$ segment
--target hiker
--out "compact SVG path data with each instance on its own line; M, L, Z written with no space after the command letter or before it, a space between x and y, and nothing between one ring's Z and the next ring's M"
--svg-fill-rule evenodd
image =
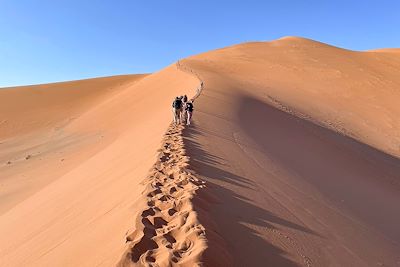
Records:
M175 124L179 124L181 122L180 118L182 110L182 102L181 98L177 96L173 102L172 105L172 109L174 121Z
M186 125L190 125L193 111L194 107L193 109L193 100L191 100L186 103L185 108L187 119Z
M187 95L184 95L182 98L182 108L181 117L181 121L184 122L186 121L186 104L188 100Z

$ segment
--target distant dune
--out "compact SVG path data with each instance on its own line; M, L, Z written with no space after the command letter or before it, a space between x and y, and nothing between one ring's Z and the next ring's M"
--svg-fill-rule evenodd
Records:
M45 85L0 89L0 266L167 266L398 266L400 261L400 59L397 55L398 48L357 52L298 37L285 37L271 42L251 42L215 50L181 60L159 72L147 75L127 75ZM196 96L193 126L184 128L171 125L171 103L174 96L184 94Z
M369 50L369 52L373 52L386 53L390 53L399 54L400 52L400 48L388 48L384 49L381 49Z

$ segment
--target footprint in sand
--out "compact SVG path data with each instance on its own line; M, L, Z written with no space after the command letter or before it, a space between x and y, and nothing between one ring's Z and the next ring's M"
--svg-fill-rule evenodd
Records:
M143 195L146 199L147 205L136 219L136 230L125 238L129 245L129 250L125 253L118 266L130 266L134 264L149 266L181 266L184 262L194 266L197 259L204 249L206 240L204 227L197 221L197 215L193 210L191 200L195 191L204 186L204 182L198 179L191 170L186 169L190 158L186 157L182 135L183 126L177 126L171 125L165 135L158 159L145 182L147 188Z

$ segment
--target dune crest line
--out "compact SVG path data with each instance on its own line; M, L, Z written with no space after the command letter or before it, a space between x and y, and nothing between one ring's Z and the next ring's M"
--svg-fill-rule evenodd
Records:
M146 187L144 194L146 201L146 207L137 218L134 232L128 235L126 239L130 244L129 248L117 266L130 266L134 265L145 266L170 266L175 264L181 266L196 266L205 247L205 229L199 222L191 202L196 190L204 186L204 182L200 180L187 168L189 159L185 153L182 132L184 126L171 124L163 140L160 154L158 159L151 170L149 177L145 179Z
M159 155L148 176L143 182L147 186L142 195L144 204L142 209L137 216L133 232L127 234L126 239L129 246L117 266L199 266L202 254L206 248L205 228L201 224L193 208L192 199L198 189L205 187L205 182L197 178L194 172L189 169L189 158L186 154L182 134L184 125L176 125L172 123L164 136ZM202 81L193 99L200 95L203 85ZM182 66L178 62L177 67L182 70Z

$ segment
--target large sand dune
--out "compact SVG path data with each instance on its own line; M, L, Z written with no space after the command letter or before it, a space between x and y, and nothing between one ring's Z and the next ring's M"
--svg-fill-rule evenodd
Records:
M196 124L184 133L188 152L192 158L191 165L207 183L207 189L202 191L196 201L200 220L208 231L209 248L204 255L204 260L212 265L259 266L398 266L400 262L400 148L400 89L400 58L377 52L352 52L302 38L290 37L267 43L248 43L214 51L183 60L182 64L196 72L204 82L204 90L196 105Z
M1 102L9 106L2 119L8 123L2 125L1 158L1 201L2 213L0 219L0 266L109 266L117 263L125 249L125 233L131 228L137 208L135 204L145 187L139 184L146 176L154 161L160 141L170 122L170 102L176 94L195 93L198 82L197 78L178 70L175 65L148 76L130 76L99 79L34 87L1 90ZM13 113L14 111L28 114Z
M396 49L361 52L350 51L303 38L287 37L271 42L246 43L209 52L185 59L155 74L120 76L46 85L0 89L0 266L77 266L144 265L149 264L191 266L203 263L207 266L400 266L400 108L400 58ZM197 94L201 84L202 92L196 97L194 124L186 128L169 126L171 119L170 102L175 95L186 93L191 96Z

